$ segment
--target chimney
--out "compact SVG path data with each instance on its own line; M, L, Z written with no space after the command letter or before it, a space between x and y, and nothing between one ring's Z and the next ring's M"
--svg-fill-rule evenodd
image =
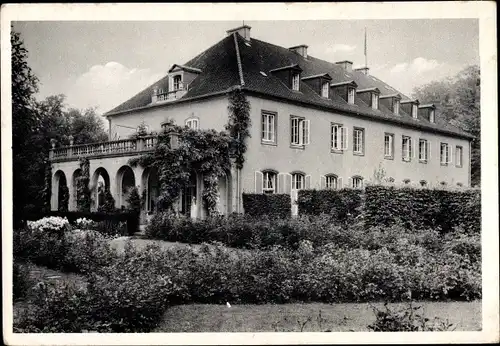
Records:
M366 75L370 74L369 73L369 67L360 67L362 68L358 68L354 69L354 71L358 71Z
M352 67L353 63L351 61L343 60L345 61L341 61L334 63L338 65L339 65L343 68L349 72L352 72Z
M300 55L305 58L307 58L307 50L308 46L304 44L296 46L292 47L291 47L288 49Z
M246 41L250 41L250 33L251 27L247 25L245 25L232 29L226 31L226 32L228 36L236 32L242 36Z

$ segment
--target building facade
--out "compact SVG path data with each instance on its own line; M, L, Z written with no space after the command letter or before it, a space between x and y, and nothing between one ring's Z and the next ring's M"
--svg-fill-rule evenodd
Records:
M351 61L327 62L307 55L307 45L285 48L251 38L249 26L229 30L224 39L183 65L174 65L166 76L105 115L109 123L109 142L57 148L55 142L51 151L52 173L52 208L57 210L60 185L67 184L70 192L69 209L76 209L76 177L80 174L78 158L83 156L89 158L93 208L97 208L100 185L108 188L115 199L117 208L126 207L126 198L131 187L136 186L145 193L144 212L154 211L154 202L159 193L157 175L154 170L129 166L129 159L154 149L156 137L152 136L130 139L138 127L146 125L149 131L159 132L167 119L192 128L223 130L228 120L229 93L236 88L243 90L250 104L251 127L244 167L219 178L219 210L224 214L243 211L241 196L245 192L268 193L289 193L294 198L298 190L351 187L359 188L368 182L389 181L395 184L421 186L451 185L470 186L470 145L472 137L439 117L433 104L423 104L404 95L370 74L368 67L353 70ZM206 213L201 203L202 177L193 176L192 186L181 194L178 209L191 217L203 217Z

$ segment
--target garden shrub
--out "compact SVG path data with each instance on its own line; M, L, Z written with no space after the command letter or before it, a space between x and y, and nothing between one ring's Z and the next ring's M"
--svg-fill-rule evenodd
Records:
M112 250L109 244L110 238L97 231L91 230L75 230L67 233L66 238L68 249L61 266L63 271L87 274L97 271L101 267L110 265L116 258L116 252Z
M265 215L284 218L291 216L291 197L287 194L259 194L243 193L242 197L243 199L243 207L246 214L252 216L261 216Z
M30 281L29 271L28 267L19 263L15 260L13 263L13 301L18 301L24 299L29 289L33 283L31 279Z
M437 188L433 189L404 187L398 188L391 186L372 185L365 188L364 219L367 226L382 225L388 226L400 221L406 228L430 228L442 231L444 233L452 231L455 227L463 225L468 232L479 233L481 225L480 210L480 190L461 190Z
M345 188L338 190L299 190L298 197L299 215L313 215L328 214L332 216L332 220L338 223L344 223L351 221L359 215L361 211L360 209L362 202L362 190Z

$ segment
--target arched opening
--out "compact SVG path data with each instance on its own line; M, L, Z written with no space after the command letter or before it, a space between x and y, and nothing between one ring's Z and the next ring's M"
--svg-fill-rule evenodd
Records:
M96 210L105 203L105 192L110 190L110 180L108 172L103 167L99 167L94 173L91 180L91 185L90 189L92 198L91 205L92 210Z
M184 215L195 218L197 217L197 175L195 172L191 172L189 179L188 185L181 191L181 199L180 208L179 212Z
M142 176L142 181L143 191L139 191L144 195L145 203L143 209L149 214L153 213L156 209L156 205L157 199L159 195L159 186L158 173L156 168L147 168L144 172Z
M73 203L71 207L72 210L77 210L78 208L78 199L79 195L78 192L78 188L79 178L80 178L82 174L82 170L81 169L77 169L73 172L72 179L72 185L73 191L71 192L73 197Z
M68 189L66 177L63 171L59 170L53 175L52 182L52 189L51 210L66 211L68 210L69 196L69 189Z
M130 193L135 186L136 185L135 180L135 176L133 171L131 167L127 166L122 166L117 173L116 181L118 194L118 206L121 208L127 208L128 204L127 199Z

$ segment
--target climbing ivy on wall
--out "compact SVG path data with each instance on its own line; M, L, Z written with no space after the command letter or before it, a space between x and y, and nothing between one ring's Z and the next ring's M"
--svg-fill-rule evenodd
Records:
M52 169L50 161L46 160L45 165L45 174L44 179L45 181L43 193L44 208L44 212L47 212L51 210L51 200L52 178Z
M137 158L133 158L129 162L131 166L140 165L144 167L153 167L157 169L159 182L160 192L157 202L157 209L162 210L170 210L179 197L181 190L189 185L192 172L203 175L204 189L202 195L203 202L210 216L217 213L217 201L218 197L217 186L218 177L223 176L230 171L231 165L229 150L232 139L226 132L218 132L214 130L195 130L175 125L170 120L164 131L160 134L154 151ZM178 146L174 148L171 147L170 139L173 134L178 134Z
M81 175L78 177L76 182L77 186L77 207L79 211L89 212L91 205L91 197L89 188L90 176L90 170L89 172L90 164L88 158L80 158L79 163L81 171Z
M250 104L245 95L241 89L237 89L229 94L229 103L228 107L229 115L228 123L225 127L232 139L230 150L230 157L235 160L236 169L242 169L245 160L244 155L247 149L247 138L250 137L250 128L251 124L250 113Z
M159 188L160 192L157 202L158 211L171 209L179 197L182 190L189 185L192 173L201 174L203 178L203 186L202 198L204 205L211 216L218 214L217 203L219 198L218 187L218 178L230 172L233 159L237 169L242 169L245 160L244 155L247 149L247 139L250 135L250 105L240 88L230 92L228 110L229 114L227 123L224 131L218 132L214 130L193 130L189 128L175 125L171 119L164 123L164 131L158 135L158 140L154 152L146 154L140 157L129 160L131 166L140 165L144 167L154 167L158 170ZM172 149L170 137L174 134L178 136L178 146Z
M61 186L60 185L61 194L60 192L59 200L58 211L68 211L69 201L69 188L65 185Z

